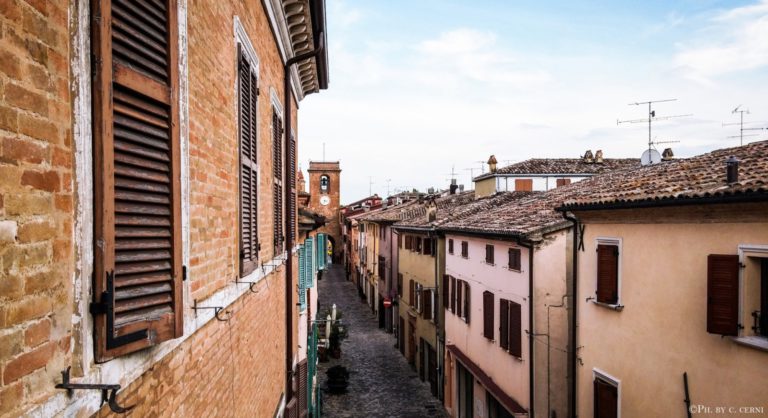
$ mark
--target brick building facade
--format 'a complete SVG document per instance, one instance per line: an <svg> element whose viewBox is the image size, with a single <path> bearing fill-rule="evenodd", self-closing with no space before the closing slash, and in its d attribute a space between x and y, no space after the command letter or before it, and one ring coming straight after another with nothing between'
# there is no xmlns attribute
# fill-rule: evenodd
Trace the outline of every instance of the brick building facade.
<svg viewBox="0 0 768 418"><path fill-rule="evenodd" d="M36 1L10 0L0 2L0 351L0 416L104 416L112 414L98 390L57 390L64 370L71 366L71 382L118 384L117 403L135 406L130 416L280 416L303 408L297 364L307 346L298 333L296 236L295 187L298 101L327 86L324 1L196 2L185 0L130 2L118 0ZM287 70L286 63L296 55L304 57Z"/></svg>

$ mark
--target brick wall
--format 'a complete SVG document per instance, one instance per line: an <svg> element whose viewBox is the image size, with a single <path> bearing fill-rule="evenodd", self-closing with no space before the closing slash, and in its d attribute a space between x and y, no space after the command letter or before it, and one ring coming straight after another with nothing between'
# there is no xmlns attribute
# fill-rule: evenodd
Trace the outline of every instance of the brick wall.
<svg viewBox="0 0 768 418"><path fill-rule="evenodd" d="M71 117L69 87L69 39L66 1L38 1L2 0L0 4L0 330L0 416L16 414L49 395L58 372L68 363L71 331L71 301L72 251L73 206Z"/></svg>

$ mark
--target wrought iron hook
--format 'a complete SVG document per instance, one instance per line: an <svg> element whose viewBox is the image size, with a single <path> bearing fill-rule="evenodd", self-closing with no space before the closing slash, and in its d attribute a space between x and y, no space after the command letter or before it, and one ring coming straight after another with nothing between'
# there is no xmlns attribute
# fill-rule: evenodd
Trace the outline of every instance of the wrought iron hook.
<svg viewBox="0 0 768 418"><path fill-rule="evenodd" d="M101 404L108 403L110 410L116 413L124 413L134 408L134 405L124 407L118 404L116 397L116 393L122 387L118 384L94 384L72 383L70 381L70 374L71 366L61 372L62 376L62 383L54 385L57 388L67 390L69 396L71 396L74 390L100 390L102 395Z"/></svg>

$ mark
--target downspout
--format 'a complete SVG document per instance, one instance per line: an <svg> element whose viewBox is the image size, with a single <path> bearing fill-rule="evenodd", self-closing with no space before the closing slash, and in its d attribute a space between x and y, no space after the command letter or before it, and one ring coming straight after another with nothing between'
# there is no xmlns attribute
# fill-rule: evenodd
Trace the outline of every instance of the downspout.
<svg viewBox="0 0 768 418"><path fill-rule="evenodd" d="M286 236L286 248L287 252L286 261L285 297L286 323L286 380L285 384L286 402L290 401L293 397L293 387L292 383L293 375L293 315L295 308L292 297L294 292L293 281L293 251L294 241L293 230L289 226ZM284 145L283 149L287 152L290 148L292 120L291 104L293 99L291 81L291 67L301 61L319 56L324 51L324 37L321 31L318 44L315 50L288 59L284 66L284 88L285 126ZM288 222L292 222L293 214L296 210L291 203L291 197L293 185L289 184L287 180L292 179L295 173L285 173L284 176L284 212L284 219Z"/></svg>
<svg viewBox="0 0 768 418"><path fill-rule="evenodd" d="M438 399L441 399L443 376L442 378L443 368L441 362L440 355L437 355L443 350L437 351L443 346L440 342L440 328L443 323L440 319L440 314L443 310L438 306L441 296L440 291L435 297L432 303L433 315L432 315L435 326L435 341L436 345L435 349L436 355L436 377L437 395ZM432 249L435 258L434 269L434 291L437 292L439 288L439 268L440 264L439 255L439 235L434 231L434 242L435 244Z"/></svg>
<svg viewBox="0 0 768 418"><path fill-rule="evenodd" d="M529 410L528 417L535 417L534 408L534 310L533 306L534 298L533 282L534 268L534 245L532 241L526 240L527 241L517 240L518 244L528 249L529 251L529 281L528 285L529 289L528 301L529 313L529 330L528 334L529 342Z"/></svg>
<svg viewBox="0 0 768 418"><path fill-rule="evenodd" d="M568 403L569 417L574 418L577 416L576 409L576 396L577 380L576 375L577 353L577 335L576 331L577 321L577 315L578 265L578 219L570 215L564 211L562 214L563 218L569 221L573 224L572 262L572 285L570 302L572 307L572 312L569 327L569 369L570 383L568 391Z"/></svg>

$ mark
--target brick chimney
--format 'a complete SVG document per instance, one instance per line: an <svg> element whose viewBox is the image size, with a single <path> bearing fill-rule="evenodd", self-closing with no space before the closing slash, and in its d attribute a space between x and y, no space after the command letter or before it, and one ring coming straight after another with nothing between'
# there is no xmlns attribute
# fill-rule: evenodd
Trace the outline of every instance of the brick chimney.
<svg viewBox="0 0 768 418"><path fill-rule="evenodd" d="M458 187L457 183L455 179L452 179L451 182L449 189L449 192L451 195L456 194Z"/></svg>
<svg viewBox="0 0 768 418"><path fill-rule="evenodd" d="M495 156L496 155L491 155L487 163L488 163L489 167L490 173L496 173L497 169L497 160Z"/></svg>
<svg viewBox="0 0 768 418"><path fill-rule="evenodd" d="M662 156L662 161L669 161L675 158L672 150L671 148L667 148L663 151Z"/></svg>
<svg viewBox="0 0 768 418"><path fill-rule="evenodd" d="M583 158L583 162L590 164L594 161L592 152L591 150L587 150L584 155Z"/></svg>
<svg viewBox="0 0 768 418"><path fill-rule="evenodd" d="M603 162L603 154L602 150L597 150L595 154L595 158L594 162L600 164L604 163Z"/></svg>

